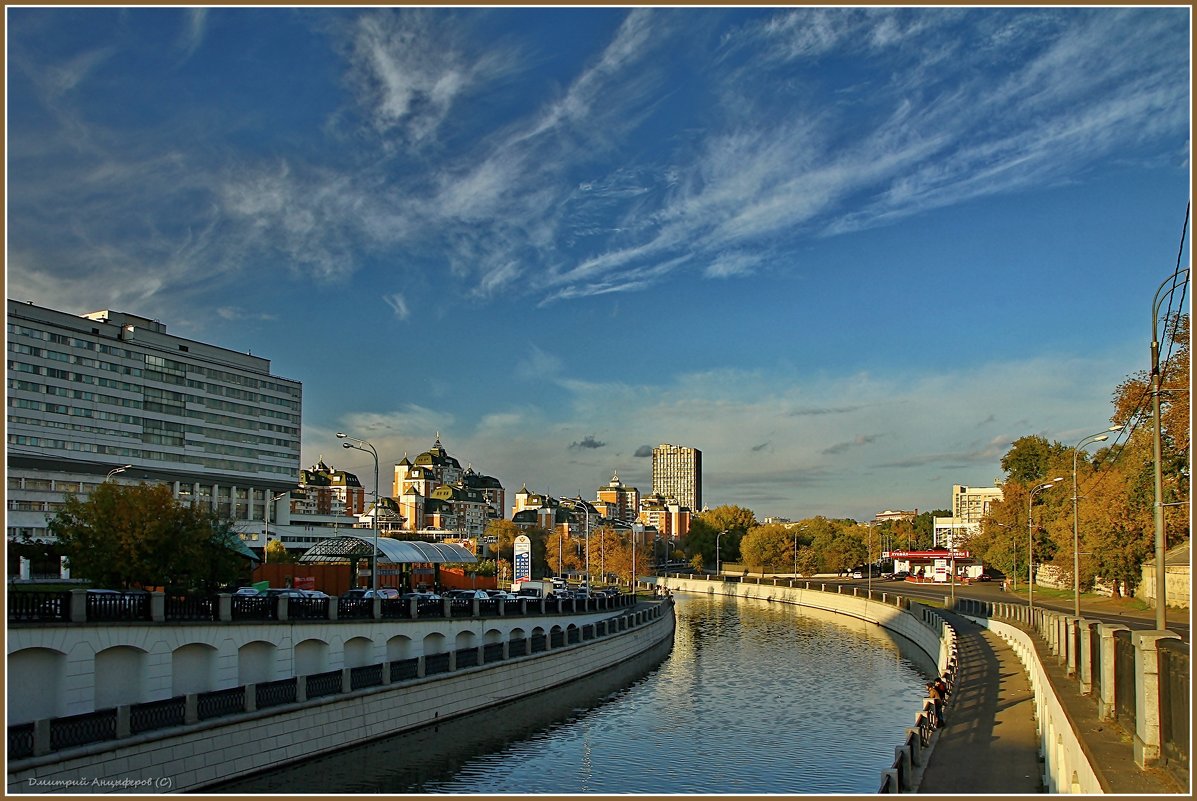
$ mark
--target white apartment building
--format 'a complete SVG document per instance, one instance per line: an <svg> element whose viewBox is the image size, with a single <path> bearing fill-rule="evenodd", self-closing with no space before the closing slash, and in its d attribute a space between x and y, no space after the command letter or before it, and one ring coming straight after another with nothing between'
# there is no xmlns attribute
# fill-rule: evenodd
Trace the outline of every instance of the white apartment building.
<svg viewBox="0 0 1197 801"><path fill-rule="evenodd" d="M652 493L676 500L680 505L696 512L702 511L702 455L700 450L690 447L664 443L654 448L652 454Z"/></svg>
<svg viewBox="0 0 1197 801"><path fill-rule="evenodd" d="M10 542L25 537L47 539L47 524L68 491L82 497L103 481L169 483L180 500L198 501L234 519L250 547L264 547L266 522L285 523L288 513L287 492L295 487L299 471L302 383L272 374L268 359L168 334L164 323L109 310L79 315L7 300L7 529Z"/></svg>
<svg viewBox="0 0 1197 801"><path fill-rule="evenodd" d="M992 503L1002 501L1003 491L1000 486L984 487L971 487L963 485L952 485L952 517L944 518L935 517L933 521L933 536L935 545L953 549L959 548L972 536L979 533L982 520L989 512Z"/></svg>

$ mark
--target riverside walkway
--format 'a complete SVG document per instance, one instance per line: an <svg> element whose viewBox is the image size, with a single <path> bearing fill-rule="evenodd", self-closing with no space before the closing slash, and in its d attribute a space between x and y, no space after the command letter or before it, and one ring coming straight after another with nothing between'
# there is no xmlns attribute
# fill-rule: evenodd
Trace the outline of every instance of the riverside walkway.
<svg viewBox="0 0 1197 801"><path fill-rule="evenodd" d="M1029 794L1045 792L1034 698L1023 665L1011 647L999 636L956 613L942 612L956 630L960 667L956 686L945 712L947 723L935 733L931 753L921 777L916 777L916 791L925 794ZM1099 720L1094 703L1078 693L1075 680L1055 661L1041 635L1031 634L1039 656L1107 793L1143 795L1172 794L1185 791L1163 770L1142 770L1135 763L1131 741L1115 722Z"/></svg>

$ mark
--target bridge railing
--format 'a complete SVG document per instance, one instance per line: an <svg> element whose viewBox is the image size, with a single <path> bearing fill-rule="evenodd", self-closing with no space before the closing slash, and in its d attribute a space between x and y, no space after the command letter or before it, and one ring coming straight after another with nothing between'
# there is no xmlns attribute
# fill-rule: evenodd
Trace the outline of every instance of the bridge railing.
<svg viewBox="0 0 1197 801"><path fill-rule="evenodd" d="M610 636L656 620L664 614L669 601L612 618L609 626L590 626L595 635L582 641L572 636L567 644L561 631L553 631L551 647L549 638L537 632L530 640L522 638L479 646L350 668L345 668L128 705L120 705L77 715L38 720L8 727L8 761L19 760L101 742L123 739L139 733L190 725L267 708L306 702L310 699L412 681L465 669L483 669L503 661L575 645L582 647L600 636Z"/></svg>
<svg viewBox="0 0 1197 801"><path fill-rule="evenodd" d="M956 611L978 618L1007 621L1038 635L1059 667L1077 682L1076 691L1093 702L1100 720L1116 725L1136 741L1135 758L1140 768L1157 766L1165 769L1186 786L1189 773L1190 720L1188 716L1190 679L1190 645L1171 632L1133 631L1124 625L1101 622L1038 607L1031 610L1025 605L957 598Z"/></svg>

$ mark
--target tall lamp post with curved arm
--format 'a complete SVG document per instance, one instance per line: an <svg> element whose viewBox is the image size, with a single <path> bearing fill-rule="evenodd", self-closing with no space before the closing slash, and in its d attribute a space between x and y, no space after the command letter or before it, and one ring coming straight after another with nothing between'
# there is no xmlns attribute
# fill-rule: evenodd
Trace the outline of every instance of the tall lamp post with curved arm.
<svg viewBox="0 0 1197 801"><path fill-rule="evenodd" d="M1153 520L1155 547L1155 613L1156 630L1166 630L1166 585L1165 552L1166 543L1163 512L1162 445L1160 395L1163 391L1160 359L1159 312L1164 301L1178 290L1184 290L1189 283L1190 269L1184 268L1162 283L1157 290L1153 300L1152 317L1151 362L1151 384L1153 435L1153 481L1155 498Z"/></svg>
<svg viewBox="0 0 1197 801"><path fill-rule="evenodd" d="M1030 492L1028 498L1028 609L1033 609L1033 576L1034 572L1033 561L1033 531L1031 518L1033 498L1037 493L1051 488L1063 480L1063 477L1058 477L1035 487Z"/></svg>
<svg viewBox="0 0 1197 801"><path fill-rule="evenodd" d="M1073 578L1074 600L1074 616L1080 618L1079 599L1079 541L1077 464L1079 452L1084 445L1107 440L1110 432L1122 430L1123 426L1112 426L1104 432L1089 435L1081 439L1074 448L1074 454L1072 472L1073 535Z"/></svg>
<svg viewBox="0 0 1197 801"><path fill-rule="evenodd" d="M343 443L343 447L355 449L373 454L375 469L375 501L373 513L373 522L374 536L371 574L373 595L377 598L378 580L378 547L380 506L379 483L379 464L378 453L371 443L348 435L339 431L336 435L339 439L350 440Z"/></svg>

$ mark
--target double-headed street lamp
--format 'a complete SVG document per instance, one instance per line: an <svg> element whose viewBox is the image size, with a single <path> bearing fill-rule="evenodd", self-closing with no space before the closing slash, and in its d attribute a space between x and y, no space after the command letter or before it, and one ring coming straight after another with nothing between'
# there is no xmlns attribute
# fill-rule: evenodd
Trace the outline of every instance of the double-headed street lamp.
<svg viewBox="0 0 1197 801"><path fill-rule="evenodd" d="M1033 609L1033 549L1033 532L1031 515L1033 499L1037 493L1051 488L1063 480L1063 477L1058 477L1031 489L1028 498L1028 609Z"/></svg>
<svg viewBox="0 0 1197 801"><path fill-rule="evenodd" d="M343 448L351 448L371 453L374 459L375 471L375 501L373 513L373 522L374 534L373 553L371 573L374 597L377 597L378 581L378 549L380 505L379 482L379 463L378 454L372 443L339 432L335 435L340 439L350 440L343 443Z"/></svg>
<svg viewBox="0 0 1197 801"><path fill-rule="evenodd" d="M1078 502L1077 462L1080 449L1087 444L1108 440L1109 432L1121 431L1124 426L1112 426L1105 431L1084 437L1074 448L1072 475L1073 492L1072 496L1073 512L1073 575L1074 603L1074 616L1080 618L1079 597L1079 547Z"/></svg>

